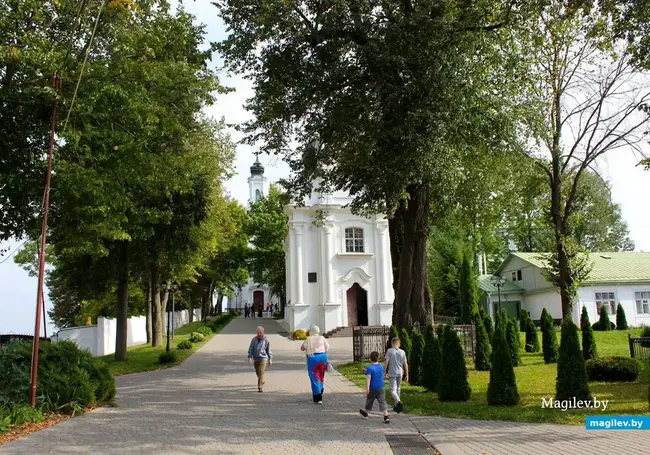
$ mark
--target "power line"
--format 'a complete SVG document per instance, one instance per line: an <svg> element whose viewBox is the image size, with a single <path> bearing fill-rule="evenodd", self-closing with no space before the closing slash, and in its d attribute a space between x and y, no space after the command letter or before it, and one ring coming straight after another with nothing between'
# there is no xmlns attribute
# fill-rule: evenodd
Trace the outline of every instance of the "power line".
<svg viewBox="0 0 650 455"><path fill-rule="evenodd" d="M26 242L27 244L28 239L24 241L18 246L18 247L5 258L1 261L0 260L0 265L4 263L10 259Z"/></svg>

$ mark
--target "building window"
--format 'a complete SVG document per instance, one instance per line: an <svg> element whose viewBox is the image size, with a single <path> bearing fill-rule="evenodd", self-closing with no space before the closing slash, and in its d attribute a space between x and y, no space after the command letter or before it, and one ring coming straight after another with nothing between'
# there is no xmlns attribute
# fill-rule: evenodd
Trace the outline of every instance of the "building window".
<svg viewBox="0 0 650 455"><path fill-rule="evenodd" d="M346 253L364 253L364 243L363 228L345 228L345 249Z"/></svg>
<svg viewBox="0 0 650 455"><path fill-rule="evenodd" d="M517 272L517 281L522 281L522 272L523 271L519 270Z"/></svg>
<svg viewBox="0 0 650 455"><path fill-rule="evenodd" d="M522 271L520 270L516 271L515 273L515 271L511 272L511 277L513 282L523 281L522 280Z"/></svg>
<svg viewBox="0 0 650 455"><path fill-rule="evenodd" d="M607 307L608 314L616 314L616 301L614 292L602 292L600 293L595 293L595 297L597 310L598 314L600 314L600 308L604 305L608 306Z"/></svg>
<svg viewBox="0 0 650 455"><path fill-rule="evenodd" d="M511 275L513 283L514 282L518 281L517 280L517 277L516 272L512 272Z"/></svg>
<svg viewBox="0 0 650 455"><path fill-rule="evenodd" d="M255 192L255 201L257 201L261 200L261 191L258 189L256 189Z"/></svg>
<svg viewBox="0 0 650 455"><path fill-rule="evenodd" d="M643 292L635 292L635 296L636 304L637 314L650 315L650 291L645 291Z"/></svg>

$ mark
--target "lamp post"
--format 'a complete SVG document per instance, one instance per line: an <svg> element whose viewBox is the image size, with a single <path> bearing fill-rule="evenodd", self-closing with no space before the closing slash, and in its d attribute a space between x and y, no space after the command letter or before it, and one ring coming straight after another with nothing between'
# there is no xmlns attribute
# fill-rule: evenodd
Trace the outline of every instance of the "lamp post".
<svg viewBox="0 0 650 455"><path fill-rule="evenodd" d="M170 294L170 298L167 302L166 308L167 314L167 336L166 351L169 352L170 350L170 339L171 333L173 329L173 323L172 321L174 309L174 294L179 288L179 284L174 280L170 288L165 280L161 285L163 291L169 290ZM172 329L170 329L170 324L172 324Z"/></svg>
<svg viewBox="0 0 650 455"><path fill-rule="evenodd" d="M506 281L505 277L504 277L500 275L494 275L491 280L493 284L497 287L498 293L498 310L500 313L502 309L501 302L501 289L504 285Z"/></svg>

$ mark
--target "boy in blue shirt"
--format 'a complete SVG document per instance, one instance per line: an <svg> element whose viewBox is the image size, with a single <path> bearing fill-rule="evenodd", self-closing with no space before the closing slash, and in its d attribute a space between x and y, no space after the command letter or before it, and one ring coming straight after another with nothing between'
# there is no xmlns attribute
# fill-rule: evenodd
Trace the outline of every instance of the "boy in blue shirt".
<svg viewBox="0 0 650 455"><path fill-rule="evenodd" d="M380 357L378 352L373 351L370 356L372 364L365 369L365 374L367 375L366 388L367 395L365 409L360 409L360 413L364 418L368 418L368 411L371 411L375 400L377 401L381 412L383 412L384 418L384 423L389 424L389 419L385 397L384 370L383 366L378 363Z"/></svg>

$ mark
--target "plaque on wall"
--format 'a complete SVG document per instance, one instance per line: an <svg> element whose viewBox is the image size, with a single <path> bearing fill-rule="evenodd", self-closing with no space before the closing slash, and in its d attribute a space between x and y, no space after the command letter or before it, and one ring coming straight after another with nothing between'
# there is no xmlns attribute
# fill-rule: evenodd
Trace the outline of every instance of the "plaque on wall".
<svg viewBox="0 0 650 455"><path fill-rule="evenodd" d="M309 272L308 275L308 283L316 283L317 281L317 273L313 272Z"/></svg>

